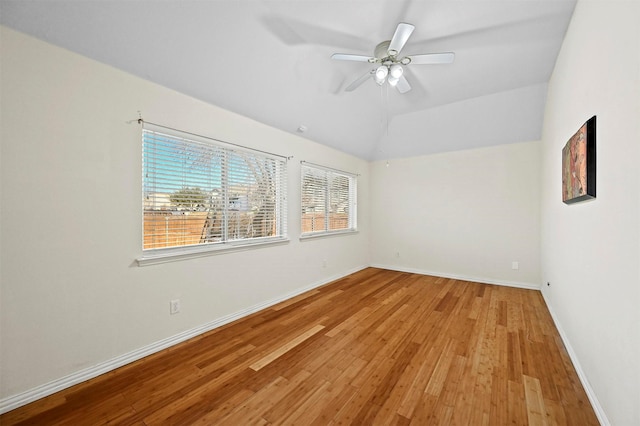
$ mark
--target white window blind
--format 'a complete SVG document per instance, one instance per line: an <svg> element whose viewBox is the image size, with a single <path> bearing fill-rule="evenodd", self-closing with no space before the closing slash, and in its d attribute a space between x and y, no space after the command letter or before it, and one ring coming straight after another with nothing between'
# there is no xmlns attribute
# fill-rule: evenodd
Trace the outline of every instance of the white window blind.
<svg viewBox="0 0 640 426"><path fill-rule="evenodd" d="M145 124L143 131L143 251L150 251L195 247L249 244L286 237L286 159L256 151L227 146L223 143L189 134L152 126Z"/></svg>
<svg viewBox="0 0 640 426"><path fill-rule="evenodd" d="M356 230L356 215L357 182L356 175L327 168L309 163L303 162L301 168L301 197L302 201L301 212L301 231L303 236L308 235Z"/></svg>

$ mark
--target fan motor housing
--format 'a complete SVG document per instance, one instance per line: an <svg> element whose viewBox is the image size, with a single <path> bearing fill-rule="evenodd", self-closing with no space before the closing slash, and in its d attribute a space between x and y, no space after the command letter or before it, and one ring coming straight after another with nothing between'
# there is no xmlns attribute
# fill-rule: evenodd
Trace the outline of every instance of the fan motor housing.
<svg viewBox="0 0 640 426"><path fill-rule="evenodd" d="M390 40L387 40L382 42L378 44L374 50L374 57L382 60L383 61L387 59L391 59L391 58L388 53L388 49L390 44Z"/></svg>
<svg viewBox="0 0 640 426"><path fill-rule="evenodd" d="M388 66L395 64L407 65L411 62L411 58L406 56L399 59L394 55L389 55L388 50L391 41L387 40L382 42L378 44L374 50L374 58L369 59L369 62L373 63L378 62Z"/></svg>

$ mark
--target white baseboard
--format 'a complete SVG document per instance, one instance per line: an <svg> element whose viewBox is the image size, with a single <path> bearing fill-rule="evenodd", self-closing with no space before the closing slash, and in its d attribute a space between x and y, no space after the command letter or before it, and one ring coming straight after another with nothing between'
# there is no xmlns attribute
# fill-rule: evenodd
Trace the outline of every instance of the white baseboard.
<svg viewBox="0 0 640 426"><path fill-rule="evenodd" d="M540 290L541 288L540 284L535 284L511 281L498 280L481 277L467 276L463 275L446 273L398 266L394 265L372 264L371 267L418 274L423 275L427 275L446 278L489 284L527 289L536 290Z"/></svg>
<svg viewBox="0 0 640 426"><path fill-rule="evenodd" d="M578 376L599 421L602 426L609 426L611 425L595 393L588 380L586 375L579 362L577 355L573 349L568 338L561 325L551 305L547 299L544 292L542 292L543 298L561 338Z"/></svg>
<svg viewBox="0 0 640 426"><path fill-rule="evenodd" d="M320 281L296 290L212 321L202 325L156 342L85 369L76 372L26 391L0 400L0 415L14 409L50 395L64 389L83 382L170 347L209 331L254 313L341 278L359 271L368 267L368 264L324 279Z"/></svg>

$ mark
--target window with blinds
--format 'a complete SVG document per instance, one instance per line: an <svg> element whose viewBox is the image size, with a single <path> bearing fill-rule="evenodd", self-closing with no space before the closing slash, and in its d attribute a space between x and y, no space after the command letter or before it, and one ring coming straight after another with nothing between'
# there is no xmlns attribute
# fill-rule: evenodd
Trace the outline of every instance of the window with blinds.
<svg viewBox="0 0 640 426"><path fill-rule="evenodd" d="M303 236L308 235L356 230L356 196L357 184L356 175L331 169L308 163L302 163L301 170L302 177L301 182L301 231Z"/></svg>
<svg viewBox="0 0 640 426"><path fill-rule="evenodd" d="M162 128L156 128L145 123L142 140L143 150L143 251L166 250L188 247L214 246L251 244L286 238L286 159L256 151L230 146L205 138Z"/></svg>

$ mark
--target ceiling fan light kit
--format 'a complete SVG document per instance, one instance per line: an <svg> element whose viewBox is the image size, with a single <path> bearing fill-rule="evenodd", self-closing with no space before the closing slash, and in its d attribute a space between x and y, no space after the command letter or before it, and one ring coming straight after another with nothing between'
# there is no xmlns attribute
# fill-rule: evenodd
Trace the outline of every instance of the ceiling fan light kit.
<svg viewBox="0 0 640 426"><path fill-rule="evenodd" d="M391 76L395 78L399 78L402 76L403 72L403 68L398 64L393 64L390 68L390 72Z"/></svg>
<svg viewBox="0 0 640 426"><path fill-rule="evenodd" d="M405 93L412 89L405 77L402 65L406 66L410 64L451 64L456 56L452 52L399 56L401 51L415 28L412 24L400 23L397 27L392 39L379 43L375 48L373 57L352 54L334 53L331 59L348 61L367 62L373 64L381 64L376 68L371 70L347 86L346 91L353 91L372 76L375 82L381 86L386 82L395 87L401 93Z"/></svg>
<svg viewBox="0 0 640 426"><path fill-rule="evenodd" d="M375 74L375 79L376 83L380 85L384 84L389 73L388 67L381 65L376 69Z"/></svg>

